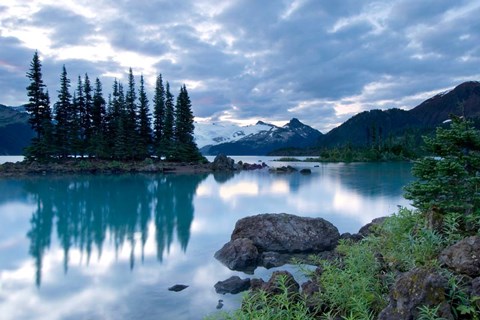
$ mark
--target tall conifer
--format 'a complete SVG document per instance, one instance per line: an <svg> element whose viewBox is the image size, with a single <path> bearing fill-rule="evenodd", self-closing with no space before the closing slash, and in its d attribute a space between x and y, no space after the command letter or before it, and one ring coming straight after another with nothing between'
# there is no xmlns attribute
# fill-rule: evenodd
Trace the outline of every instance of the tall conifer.
<svg viewBox="0 0 480 320"><path fill-rule="evenodd" d="M30 65L30 69L27 73L27 77L30 81L30 85L26 88L29 101L26 105L26 109L29 113L29 122L36 135L26 153L27 158L32 159L45 160L50 156L52 145L47 138L51 136L51 132L46 132L51 129L51 123L52 117L48 92L46 92L46 86L43 82L42 73L42 65L37 51L36 50Z"/></svg>
<svg viewBox="0 0 480 320"><path fill-rule="evenodd" d="M55 114L55 140L56 152L60 157L65 158L68 156L71 151L70 120L72 108L72 96L70 92L70 80L68 77L65 65L63 65L62 72L60 78L60 89L58 92L58 101L54 104Z"/></svg>
<svg viewBox="0 0 480 320"><path fill-rule="evenodd" d="M151 122L150 118L148 100L145 90L143 74L140 78L139 101L139 135L138 148L139 152L138 156L142 159L148 157L150 149L152 136Z"/></svg>
<svg viewBox="0 0 480 320"><path fill-rule="evenodd" d="M163 83L162 74L158 74L156 81L155 92L153 101L154 103L154 118L153 131L155 152L157 155L161 155L161 144L163 139L165 119L165 89Z"/></svg>

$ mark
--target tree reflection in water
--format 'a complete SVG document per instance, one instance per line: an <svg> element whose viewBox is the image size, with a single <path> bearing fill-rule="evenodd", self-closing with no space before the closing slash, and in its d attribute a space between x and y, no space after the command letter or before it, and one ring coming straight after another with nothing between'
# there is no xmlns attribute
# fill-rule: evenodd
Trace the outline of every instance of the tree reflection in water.
<svg viewBox="0 0 480 320"><path fill-rule="evenodd" d="M83 176L34 178L25 180L24 190L36 201L36 208L30 220L31 227L27 235L30 240L29 252L35 261L36 274L35 278L37 286L41 285L43 256L51 245L52 232L56 229L58 241L63 250L64 272L68 272L69 252L72 248L76 248L86 255L87 265L95 246L100 259L105 241L112 241L116 256L125 242L130 243L130 269L134 268L136 256L134 250L136 241L141 241L141 258L143 263L145 244L148 238L149 223L154 222L157 257L160 263L172 244L176 231L176 238L183 251L187 250L194 213L193 199L198 186L208 175L123 175L119 176Z"/></svg>

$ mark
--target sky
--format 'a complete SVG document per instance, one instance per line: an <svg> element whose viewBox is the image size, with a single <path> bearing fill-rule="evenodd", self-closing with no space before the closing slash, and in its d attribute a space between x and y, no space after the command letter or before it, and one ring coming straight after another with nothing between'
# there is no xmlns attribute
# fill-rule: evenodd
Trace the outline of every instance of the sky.
<svg viewBox="0 0 480 320"><path fill-rule="evenodd" d="M295 118L325 133L359 112L366 110L396 108L410 109L436 94L451 89L463 81L480 80L480 0L392 0L386 1L360 0L186 0L178 1L156 0L1 0L0 5L0 104L16 106L26 102L27 72L34 53L37 49L43 65L43 76L53 102L57 100L60 74L64 64L74 87L78 77L88 73L90 80L99 77L103 84L105 94L109 94L114 78L126 84L129 67L133 70L138 85L140 75L144 75L150 100L158 73L170 84L172 93L176 96L182 84L186 84L192 103L192 109L197 121L230 121L241 125L252 124L259 120L279 124Z"/></svg>

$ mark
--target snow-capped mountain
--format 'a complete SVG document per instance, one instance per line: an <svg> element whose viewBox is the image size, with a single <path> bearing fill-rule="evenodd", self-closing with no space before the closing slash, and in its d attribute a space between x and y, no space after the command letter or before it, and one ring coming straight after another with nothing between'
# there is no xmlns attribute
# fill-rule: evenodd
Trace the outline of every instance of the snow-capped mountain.
<svg viewBox="0 0 480 320"><path fill-rule="evenodd" d="M206 146L212 146L224 143L237 141L247 136L264 131L269 131L274 125L265 123L259 120L255 125L241 126L231 123L224 123L216 122L212 123L196 122L194 134L196 143L199 148L202 148Z"/></svg>
<svg viewBox="0 0 480 320"><path fill-rule="evenodd" d="M256 124L251 126L241 127L233 125L219 124L204 125L199 123L196 124L195 133L197 144L204 155L213 155L223 153L230 155L263 155L278 148L297 147L307 147L315 144L322 135L319 131L304 124L294 118L284 126L280 127L260 121Z"/></svg>

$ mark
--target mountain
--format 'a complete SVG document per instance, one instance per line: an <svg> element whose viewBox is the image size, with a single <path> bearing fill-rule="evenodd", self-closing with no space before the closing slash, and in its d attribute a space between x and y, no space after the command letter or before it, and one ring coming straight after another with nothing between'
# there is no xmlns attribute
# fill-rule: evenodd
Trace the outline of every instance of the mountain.
<svg viewBox="0 0 480 320"><path fill-rule="evenodd" d="M24 112L20 112L12 108L0 104L0 155L19 155L23 154L23 149L30 144L30 142L34 134L28 122L28 114Z"/></svg>
<svg viewBox="0 0 480 320"><path fill-rule="evenodd" d="M413 132L419 137L423 134L430 132L445 121L449 119L451 114L462 116L473 119L480 118L480 82L470 81L459 85L450 91L438 94L422 103L409 111L397 109L379 110L372 110L359 113L323 136L318 146L323 147L343 146L349 144L353 146L365 146L375 142L375 139L382 140L402 135L406 132Z"/></svg>
<svg viewBox="0 0 480 320"><path fill-rule="evenodd" d="M475 118L480 117L480 82L470 81L459 85L452 90L437 95L423 102L409 112L421 121L424 126L429 127L434 127L446 120L449 119L450 114L453 114L470 118Z"/></svg>
<svg viewBox="0 0 480 320"><path fill-rule="evenodd" d="M255 134L261 131L269 131L273 125L258 121L256 125L241 126L231 123L210 123L196 122L194 135L197 146L200 148L217 145L222 143L233 142L237 141L249 135Z"/></svg>
<svg viewBox="0 0 480 320"><path fill-rule="evenodd" d="M235 132L235 138L232 134L229 137L216 135L213 139L221 143L212 144L203 146L199 146L202 153L208 155L215 155L221 153L232 155L264 155L275 149L293 147L307 147L316 144L323 133L302 123L294 117L290 122L281 127L259 121L256 125L248 127L240 127L241 129Z"/></svg>

